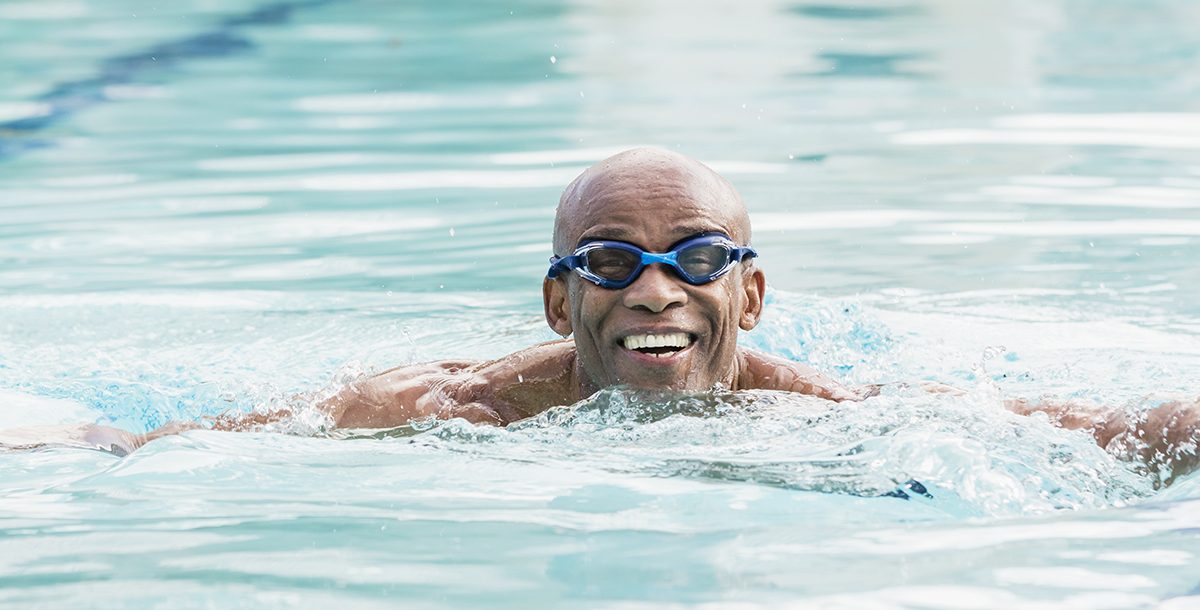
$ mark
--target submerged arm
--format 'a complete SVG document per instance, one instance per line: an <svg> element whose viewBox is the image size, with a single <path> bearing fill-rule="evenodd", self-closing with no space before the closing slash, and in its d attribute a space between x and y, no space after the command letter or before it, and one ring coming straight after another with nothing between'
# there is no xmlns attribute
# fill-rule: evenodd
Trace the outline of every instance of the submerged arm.
<svg viewBox="0 0 1200 610"><path fill-rule="evenodd" d="M1196 449L1200 439L1200 398L1193 402L1175 401L1166 402L1144 413L1132 415L1118 409L1094 407L1067 402L1047 402L1032 404L1024 400L1009 400L1005 405L1016 413L1027 415L1038 412L1045 413L1054 424L1067 429L1080 429L1090 431L1101 447L1117 455L1142 461L1152 471L1161 474L1165 484L1196 470L1200 465L1200 452Z"/></svg>
<svg viewBox="0 0 1200 610"><path fill-rule="evenodd" d="M335 428L394 428L425 417L444 419L461 418L477 424L505 425L537 413L557 404L568 404L578 399L576 385L570 373L574 360L574 350L568 341L557 341L538 345L489 362L447 361L399 367L351 383L315 406L330 417ZM274 412L225 415L203 424L195 422L174 422L147 434L137 434L105 426L90 425L80 432L87 445L122 454L130 452L156 438L194 429L246 431L284 420L293 415L293 411L282 409Z"/></svg>
<svg viewBox="0 0 1200 610"><path fill-rule="evenodd" d="M495 411L483 405L463 400L469 392L464 392L469 375L459 373L474 363L464 362L443 362L396 368L349 384L333 396L315 405L331 418L335 427L364 428L391 428L431 415L441 418L462 417L476 423L504 423ZM206 422L171 422L149 433L135 433L108 426L93 424L71 429L65 434L59 433L30 447L48 444L74 444L97 448L120 455L127 454L155 439L197 429L208 429L230 431L250 431L291 417L294 413L286 408L265 413L239 413L222 415Z"/></svg>

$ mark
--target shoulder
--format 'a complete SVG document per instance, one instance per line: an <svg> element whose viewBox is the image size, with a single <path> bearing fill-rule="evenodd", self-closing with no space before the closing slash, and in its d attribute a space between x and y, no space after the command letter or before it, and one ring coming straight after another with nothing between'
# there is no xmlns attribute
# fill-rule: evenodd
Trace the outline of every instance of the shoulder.
<svg viewBox="0 0 1200 610"><path fill-rule="evenodd" d="M747 349L740 349L739 354L740 369L737 389L759 389L789 391L816 396L834 401L857 400L862 398L860 394L847 388L832 378L807 365L781 357Z"/></svg>
<svg viewBox="0 0 1200 610"><path fill-rule="evenodd" d="M575 352L573 341L559 340L535 345L495 359L486 361L444 361L399 367L382 373L368 381L380 401L394 401L419 405L422 412L454 417L465 405L475 410L484 409L493 413L488 419L497 423L508 423L539 413L552 406L568 404L578 399L573 379Z"/></svg>
<svg viewBox="0 0 1200 610"><path fill-rule="evenodd" d="M488 403L509 411L518 419L536 414L553 406L573 403L579 399L574 373L576 354L573 340L557 340L536 345L488 362L479 363L467 370L470 377L468 393L472 400Z"/></svg>

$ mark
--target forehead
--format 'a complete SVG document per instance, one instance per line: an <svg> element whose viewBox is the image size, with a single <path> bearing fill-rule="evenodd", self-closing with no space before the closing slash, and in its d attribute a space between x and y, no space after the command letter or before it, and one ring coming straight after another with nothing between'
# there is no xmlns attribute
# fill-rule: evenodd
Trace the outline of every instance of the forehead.
<svg viewBox="0 0 1200 610"><path fill-rule="evenodd" d="M686 172L657 172L618 176L607 176L584 186L578 198L567 212L568 244L573 245L584 239L606 238L627 241L652 249L663 249L683 238L699 233L719 231L739 240L746 240L742 228L745 212L740 201L719 185Z"/></svg>

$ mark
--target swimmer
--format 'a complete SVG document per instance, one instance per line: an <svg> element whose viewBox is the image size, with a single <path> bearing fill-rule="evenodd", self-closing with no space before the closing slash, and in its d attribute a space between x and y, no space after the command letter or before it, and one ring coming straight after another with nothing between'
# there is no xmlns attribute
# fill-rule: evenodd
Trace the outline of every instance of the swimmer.
<svg viewBox="0 0 1200 610"><path fill-rule="evenodd" d="M737 346L738 331L755 329L764 308L765 274L755 263L749 216L741 197L727 180L697 160L666 150L642 148L619 153L587 169L564 190L555 215L552 260L542 287L545 321L562 339L540 344L491 361L447 361L399 367L353 383L320 405L338 428L393 428L422 417L463 418L476 423L505 425L540 413L554 406L573 404L605 388L619 384L636 388L702 391L714 388L792 391L837 402L866 399L879 387L849 388L804 364ZM1090 430L1100 445L1172 467L1174 477L1197 467L1194 445L1200 437L1200 403L1165 403L1136 423L1119 413L1064 403L1033 404L1009 400L1008 408L1026 415L1040 410L1064 428ZM155 438L202 425L174 424L143 436L101 426L88 426L81 434L86 443L126 453ZM257 415L217 420L218 429L247 429L283 415ZM944 386L931 386L929 391L955 391Z"/></svg>

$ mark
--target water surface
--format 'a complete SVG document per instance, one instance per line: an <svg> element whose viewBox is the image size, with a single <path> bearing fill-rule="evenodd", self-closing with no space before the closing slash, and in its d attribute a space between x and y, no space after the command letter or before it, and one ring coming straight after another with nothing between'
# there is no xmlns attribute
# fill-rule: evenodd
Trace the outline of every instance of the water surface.
<svg viewBox="0 0 1200 610"><path fill-rule="evenodd" d="M492 6L362 1L106 3L9 1L0 7L0 365L0 428L94 420L135 430L229 411L306 405L354 377L407 362L496 356L548 338L539 298L557 192L586 165L631 145L660 145L698 157L729 177L748 200L771 291L765 322L742 342L814 365L849 383L905 382L864 403L838 406L781 394L646 397L611 391L503 430L432 421L386 434L337 439L308 416L263 433L194 432L155 442L126 458L68 447L0 454L0 604L16 607L465 607L1188 608L1200 597L1200 488L1193 474L1162 491L1155 477L1098 449L1087 436L1003 411L1002 398L1053 396L1143 410L1170 396L1200 396L1200 76L1200 7L1182 0L1131 3L1031 2L509 2ZM966 388L964 397L929 395L910 387L926 379Z"/></svg>

